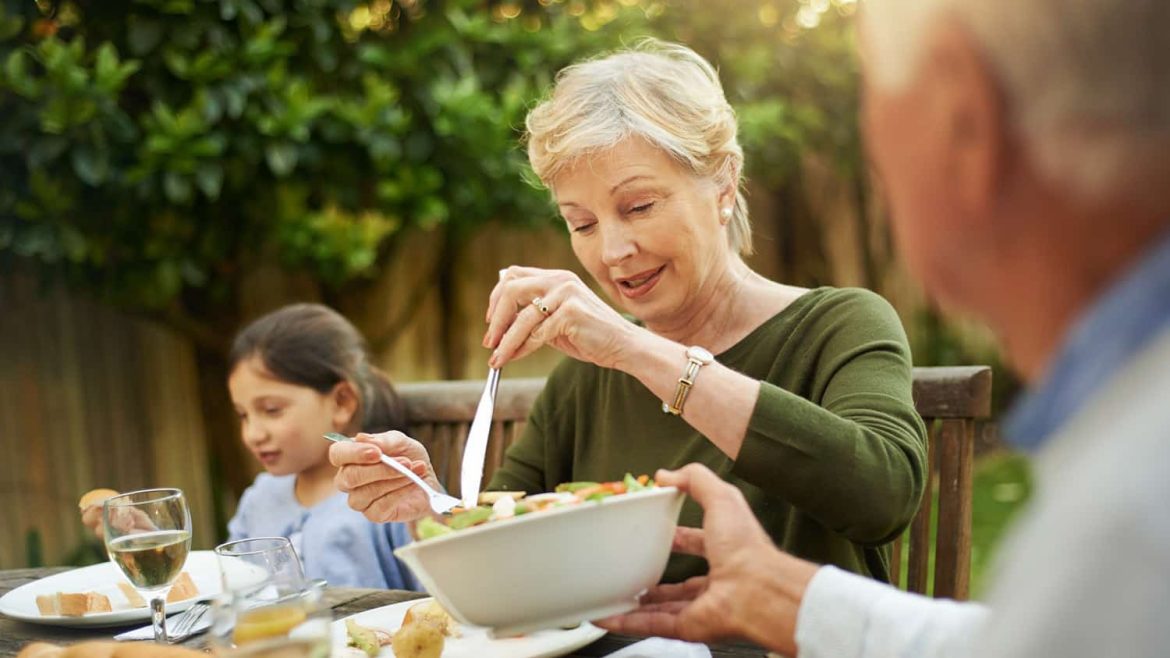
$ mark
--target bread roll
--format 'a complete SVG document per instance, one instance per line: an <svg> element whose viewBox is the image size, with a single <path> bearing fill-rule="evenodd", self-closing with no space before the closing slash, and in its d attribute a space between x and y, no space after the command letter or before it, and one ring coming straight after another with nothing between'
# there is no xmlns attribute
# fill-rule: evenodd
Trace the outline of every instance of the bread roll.
<svg viewBox="0 0 1170 658"><path fill-rule="evenodd" d="M440 658L444 647L445 641L443 633L433 625L428 623L411 623L404 625L396 631L392 639L391 644L395 658Z"/></svg>
<svg viewBox="0 0 1170 658"><path fill-rule="evenodd" d="M17 655L17 658L59 658L63 653L65 649L51 644L39 642L35 642L25 646Z"/></svg>
<svg viewBox="0 0 1170 658"><path fill-rule="evenodd" d="M79 501L79 508L83 510L91 506L100 505L108 498L119 495L118 491L106 488L98 488L90 491L84 494Z"/></svg>
<svg viewBox="0 0 1170 658"><path fill-rule="evenodd" d="M418 624L427 624L433 626L444 636L449 637L454 634L454 621L438 602L432 599L414 605L409 608L403 620L403 626Z"/></svg>
<svg viewBox="0 0 1170 658"><path fill-rule="evenodd" d="M206 658L205 654L189 649L179 647L158 645L151 642L139 642L123 643L107 641L97 641L95 642L86 642L67 647L60 647L45 643L34 643L27 645L17 656L17 658L185 658Z"/></svg>

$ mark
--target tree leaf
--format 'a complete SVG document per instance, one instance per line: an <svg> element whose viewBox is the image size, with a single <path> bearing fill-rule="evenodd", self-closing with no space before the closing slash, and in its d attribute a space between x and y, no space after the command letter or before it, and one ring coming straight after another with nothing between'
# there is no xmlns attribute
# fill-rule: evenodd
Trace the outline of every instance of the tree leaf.
<svg viewBox="0 0 1170 658"><path fill-rule="evenodd" d="M218 199L221 190L223 179L223 167L214 163L204 163L199 166L196 171L196 182L200 189L208 199L213 201Z"/></svg>
<svg viewBox="0 0 1170 658"><path fill-rule="evenodd" d="M270 169L278 177L283 177L291 173L297 164L298 156L298 151L295 144L288 142L276 142L268 145L265 151L266 159Z"/></svg>
<svg viewBox="0 0 1170 658"><path fill-rule="evenodd" d="M109 170L108 152L103 149L98 149L88 145L83 145L74 149L71 154L71 161L74 171L82 181L91 186L98 186L105 180Z"/></svg>
<svg viewBox="0 0 1170 658"><path fill-rule="evenodd" d="M163 24L159 21L132 14L128 19L127 40L131 54L140 56L150 53L163 39Z"/></svg>
<svg viewBox="0 0 1170 658"><path fill-rule="evenodd" d="M65 137L54 135L45 135L30 139L31 144L26 151L26 161L30 170L41 170L62 154L69 147L69 142Z"/></svg>
<svg viewBox="0 0 1170 658"><path fill-rule="evenodd" d="M119 70L119 64L117 54L112 44L105 42L98 48L95 64L95 80L97 84L104 87L115 81Z"/></svg>
<svg viewBox="0 0 1170 658"><path fill-rule="evenodd" d="M11 16L0 14L0 41L5 41L19 35L23 28L24 22L19 16Z"/></svg>
<svg viewBox="0 0 1170 658"><path fill-rule="evenodd" d="M27 54L22 50L15 50L8 55L5 61L3 84L9 86L18 94L27 98L35 97L39 95L40 86L35 79L27 74Z"/></svg>
<svg viewBox="0 0 1170 658"><path fill-rule="evenodd" d="M164 176L164 192L168 200L177 204L183 204L189 201L191 196L191 185L189 180L184 176L174 171L167 171Z"/></svg>

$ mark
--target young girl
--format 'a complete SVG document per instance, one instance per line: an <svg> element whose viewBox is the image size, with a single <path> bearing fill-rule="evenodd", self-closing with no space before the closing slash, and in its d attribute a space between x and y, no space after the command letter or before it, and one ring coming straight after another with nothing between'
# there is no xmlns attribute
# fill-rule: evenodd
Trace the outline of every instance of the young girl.
<svg viewBox="0 0 1170 658"><path fill-rule="evenodd" d="M335 469L328 460L329 442L322 437L326 432L355 433L405 429L405 412L387 377L370 363L364 340L346 319L329 308L315 304L297 304L281 308L252 322L236 336L230 354L228 388L240 421L242 441L266 469L244 493L228 526L230 540L268 536L287 536L296 548L309 578L323 578L332 585L400 589L419 589L408 569L393 556L393 549L411 540L405 523L373 524L347 506L347 497L334 488Z"/></svg>

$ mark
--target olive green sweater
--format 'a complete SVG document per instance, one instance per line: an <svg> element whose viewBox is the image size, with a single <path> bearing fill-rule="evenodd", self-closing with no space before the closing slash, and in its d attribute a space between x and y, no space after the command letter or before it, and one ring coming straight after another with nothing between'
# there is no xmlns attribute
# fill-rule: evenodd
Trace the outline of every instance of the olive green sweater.
<svg viewBox="0 0 1170 658"><path fill-rule="evenodd" d="M488 488L546 492L565 481L607 481L699 461L742 490L758 519L779 547L796 556L884 580L889 578L888 544L910 523L922 494L926 470L925 429L913 406L911 387L911 359L904 331L894 310L878 295L859 289L818 288L805 294L715 359L726 366L763 382L738 459L733 461L679 417L662 413L660 400L629 374L567 359L556 367L534 406L524 433L510 449ZM677 554L671 557L663 581L676 582L706 572L705 560ZM681 525L701 527L702 510L688 498L680 516ZM701 371L695 385L704 386Z"/></svg>

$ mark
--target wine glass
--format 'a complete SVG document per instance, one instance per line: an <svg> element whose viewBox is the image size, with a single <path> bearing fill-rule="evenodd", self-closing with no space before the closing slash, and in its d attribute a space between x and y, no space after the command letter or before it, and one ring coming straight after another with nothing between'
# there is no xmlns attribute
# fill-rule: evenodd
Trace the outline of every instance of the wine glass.
<svg viewBox="0 0 1170 658"><path fill-rule="evenodd" d="M191 520L186 500L181 489L162 488L131 492L108 498L103 505L104 541L109 557L121 570L130 582L150 603L155 642L165 643L167 639L165 624L165 599L172 585L182 570L190 549L191 537Z"/></svg>
<svg viewBox="0 0 1170 658"><path fill-rule="evenodd" d="M281 537L242 539L215 548L223 582L223 591L215 600L212 610L211 642L218 655L236 657L326 658L329 654L331 611L324 605L322 587L305 579L300 561L288 539Z"/></svg>

